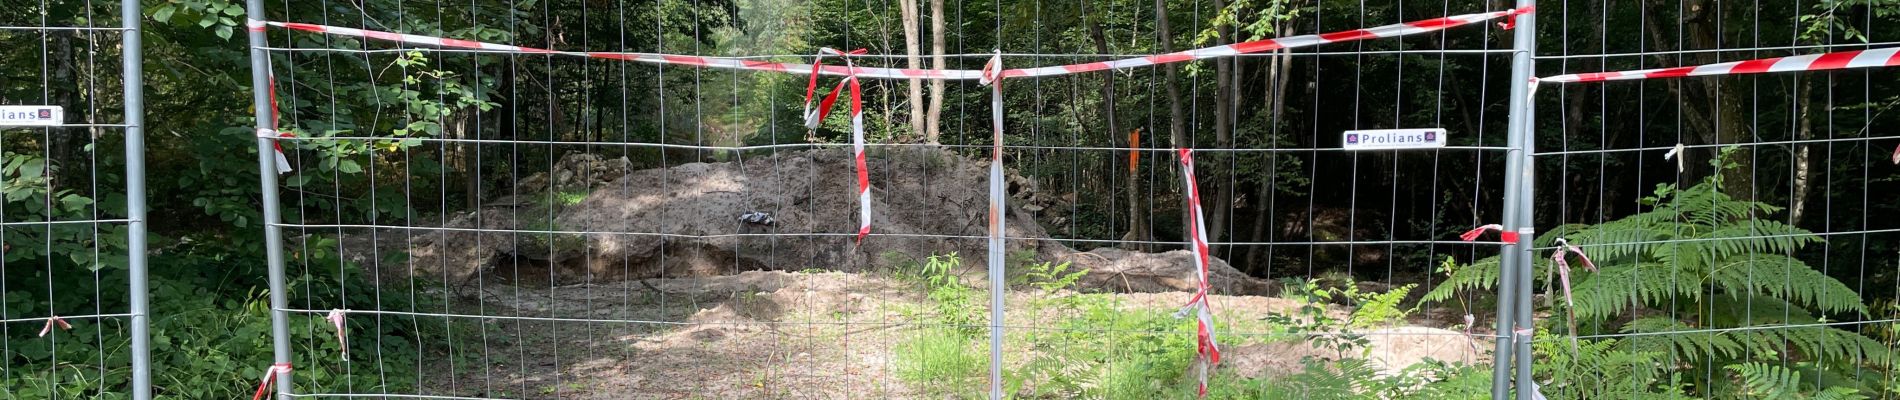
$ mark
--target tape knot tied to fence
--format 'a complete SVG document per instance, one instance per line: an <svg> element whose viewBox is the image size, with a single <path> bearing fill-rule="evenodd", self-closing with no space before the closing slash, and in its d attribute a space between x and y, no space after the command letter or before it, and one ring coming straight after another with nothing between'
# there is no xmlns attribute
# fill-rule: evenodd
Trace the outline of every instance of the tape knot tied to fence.
<svg viewBox="0 0 1900 400"><path fill-rule="evenodd" d="M1000 84L1003 71L1000 52L986 63L979 73L979 85L985 86L993 84Z"/></svg>
<svg viewBox="0 0 1900 400"><path fill-rule="evenodd" d="M1592 272L1598 271L1598 269L1581 248L1571 245L1565 238L1556 238L1555 242L1556 246L1551 258L1552 262L1551 273L1557 274L1558 282L1562 290L1562 296L1565 302L1566 308L1567 323L1570 331L1573 350L1580 350L1576 337L1577 327L1574 310L1574 303L1568 258L1573 254L1577 257L1585 269ZM1547 293L1546 298L1550 298Z"/></svg>
<svg viewBox="0 0 1900 400"><path fill-rule="evenodd" d="M1501 29L1510 30L1515 28L1517 24L1517 20L1518 16L1528 14L1535 12L1535 6L1527 6L1510 10L1504 15L1505 21L1497 24Z"/></svg>
<svg viewBox="0 0 1900 400"><path fill-rule="evenodd" d="M1477 227L1465 232L1460 235L1461 240L1468 242L1476 241L1480 237L1487 231L1498 231L1500 234L1500 242L1506 244L1516 244L1523 233L1519 232L1506 230L1500 224L1488 224Z"/></svg>
<svg viewBox="0 0 1900 400"><path fill-rule="evenodd" d="M324 317L331 324L335 330L335 334L338 341L342 359L347 362L349 359L347 338L346 337L347 333L345 324L347 316L347 311L340 309L333 309Z"/></svg>
<svg viewBox="0 0 1900 400"><path fill-rule="evenodd" d="M280 141L273 140L272 144L275 151L274 155L277 172L281 174L292 172L293 168ZM278 131L270 129L258 129L258 136L261 138L269 138L273 139L282 138L295 138L296 134L286 131Z"/></svg>
<svg viewBox="0 0 1900 400"><path fill-rule="evenodd" d="M51 316L45 321L45 325L40 332L39 330L38 337L44 337L53 332L55 325L62 330L71 330L71 325L61 318L55 315L56 316Z"/></svg>
<svg viewBox="0 0 1900 400"><path fill-rule="evenodd" d="M287 375L293 371L291 363L276 363L264 371L263 377L261 378L260 383L257 387L252 400L261 400L272 383L276 382L278 375L283 374Z"/></svg>

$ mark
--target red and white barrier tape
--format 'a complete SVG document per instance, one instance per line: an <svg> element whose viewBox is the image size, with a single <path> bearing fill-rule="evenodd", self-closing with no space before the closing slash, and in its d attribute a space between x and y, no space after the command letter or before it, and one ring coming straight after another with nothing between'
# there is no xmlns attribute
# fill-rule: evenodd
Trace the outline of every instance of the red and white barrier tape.
<svg viewBox="0 0 1900 400"><path fill-rule="evenodd" d="M1558 276L1567 310L1568 325L1574 350L1579 347L1576 339L1577 329L1568 258L1573 254L1577 256L1586 270L1593 272L1599 271L1597 267L1580 248L1569 244L1565 238L1559 238L1555 240L1556 248L1551 257L1552 261L1552 271Z"/></svg>
<svg viewBox="0 0 1900 400"><path fill-rule="evenodd" d="M292 133L279 130L280 124L279 104L276 89L274 75L267 78L269 87L267 88L270 104L270 129L258 131L259 137L274 139L282 137L296 137ZM274 156L278 174L289 173L293 170L280 141L272 140L273 147L276 152ZM254 29L263 29L259 27Z"/></svg>
<svg viewBox="0 0 1900 400"><path fill-rule="evenodd" d="M288 173L294 171L291 164L280 141L273 140L272 144L275 151L275 162L278 174ZM257 131L260 138L293 138L297 136L292 133L288 132L280 132L267 129Z"/></svg>
<svg viewBox="0 0 1900 400"><path fill-rule="evenodd" d="M1530 229L1520 229L1520 231L1511 231L1505 230L1500 224L1487 224L1475 228L1460 235L1461 240L1468 242L1475 241L1487 231L1498 231L1500 234L1500 242L1506 244L1514 244L1518 243L1520 236L1527 235Z"/></svg>
<svg viewBox="0 0 1900 400"><path fill-rule="evenodd" d="M813 68L826 75L854 75L860 78L981 80L987 84L988 79L978 70L905 69L865 67L854 68L746 60L733 58L623 52L586 52L564 51L455 39L313 24L267 21L249 21L250 26L266 25L294 30L440 47L501 52L571 56L712 68L795 73ZM1533 8L1525 8L1459 15L1353 30L1267 39L1162 54L1108 61L1010 70L1003 71L1001 78L1058 76L1093 71L1122 69L1265 52L1360 40L1395 37L1433 32L1499 18L1513 17L1533 12Z"/></svg>
<svg viewBox="0 0 1900 400"><path fill-rule="evenodd" d="M1206 397L1208 369L1220 362L1220 354L1213 331L1214 322L1208 297L1211 286L1208 277L1210 259L1208 242L1202 217L1203 213L1193 166L1192 149L1182 148L1177 149L1185 181L1190 220L1187 225L1190 241L1190 248L1197 266L1195 270L1198 281L1197 291L1183 312L1191 311L1195 313L1197 320L1197 344L1199 384L1198 389L1198 396Z"/></svg>
<svg viewBox="0 0 1900 400"><path fill-rule="evenodd" d="M841 93L848 89L850 94L850 115L857 184L857 193L860 209L860 228L856 236L856 243L860 244L870 231L871 227L870 189L865 148L860 85L856 76L849 72L859 70L850 60L851 55L865 54L865 49L860 49L847 52L823 47L812 63L804 107L805 124L808 129L817 129L828 115ZM828 55L836 55L844 60L846 75L831 92L818 102L818 109L812 108L816 93L818 78L821 74L823 58Z"/></svg>
<svg viewBox="0 0 1900 400"><path fill-rule="evenodd" d="M59 327L62 330L71 330L71 325L58 316L50 316L46 321L42 330L38 333L38 337L44 337L53 332L55 326Z"/></svg>
<svg viewBox="0 0 1900 400"><path fill-rule="evenodd" d="M1540 82L1568 83L1671 78L1688 76L1733 75L1797 71L1815 71L1894 66L1900 66L1900 47L1849 51L1720 63L1704 65L1640 70L1570 74L1539 78Z"/></svg>
<svg viewBox="0 0 1900 400"><path fill-rule="evenodd" d="M253 400L262 400L268 389L277 379L277 375L282 374L288 374L292 372L292 366L288 363L277 363L270 367L265 371L261 380L254 393Z"/></svg>
<svg viewBox="0 0 1900 400"><path fill-rule="evenodd" d="M342 358L345 361L349 361L347 337L347 333L345 324L347 316L345 310L339 309L334 309L325 316L326 320L331 323L334 329L338 340Z"/></svg>

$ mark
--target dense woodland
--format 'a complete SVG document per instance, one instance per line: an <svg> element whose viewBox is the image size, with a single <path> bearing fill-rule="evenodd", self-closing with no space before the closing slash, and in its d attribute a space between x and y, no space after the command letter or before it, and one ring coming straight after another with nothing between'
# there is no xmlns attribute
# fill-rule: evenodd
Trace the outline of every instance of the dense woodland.
<svg viewBox="0 0 1900 400"><path fill-rule="evenodd" d="M1383 242L1443 240L1501 218L1511 32L1488 23L1429 34L1133 70L1007 81L1004 102L1010 168L1032 180L1045 229L1082 247L1117 245L1161 251L1182 240L1182 193L1171 152L1121 150L1195 147L1211 240L1219 257L1263 279L1341 272L1360 280L1458 290L1489 288L1486 279L1438 269L1444 257L1482 267L1494 247ZM1722 325L1715 307L1666 300L1763 294L1824 322L1885 319L1900 311L1900 222L1900 168L1894 165L1900 82L1894 69L1540 86L1536 100L1536 218L1539 229L1584 245L1692 238L1769 237L1704 249L1604 248L1598 264L1665 265L1704 250L1708 266L1743 254L1818 272L1774 275L1789 285L1717 284L1581 296L1575 314L1582 333ZM281 127L305 137L378 137L390 140L286 141L298 171L282 178L286 222L427 226L511 192L514 182L573 153L628 157L638 169L727 160L778 150L626 147L615 142L715 146L849 142L844 117L808 133L800 116L806 77L535 55L411 50L389 43L271 30ZM1503 9L1505 3L1464 1L1206 0L1002 2L987 0L643 0L267 1L269 18L567 50L649 52L806 61L820 47L869 50L860 65L978 70L994 50L1011 67L1065 64ZM260 198L243 4L225 0L147 0L144 32L155 372L161 395L228 398L270 361ZM1538 75L1676 66L1886 46L1900 41L1900 1L1544 1L1537 13ZM119 224L16 225L12 222L119 218L124 211L122 131L100 128L4 129L4 310L0 319L124 311L124 232ZM118 31L0 29L0 104L63 104L72 124L121 121ZM990 134L990 92L973 81L866 80L866 124L871 143L939 144L980 156ZM6 323L5 386L88 398L127 384L123 325L79 324L54 347L35 338L37 323ZM360 271L342 265L321 231L289 257L338 273L293 275L295 305L350 295L393 309L449 299L368 298ZM1879 344L1893 341L1886 324L1844 326L1837 346L1734 362L1783 359L1813 370L1892 371ZM114 2L11 0L0 6L0 26L118 26ZM1454 150L1340 153L1341 130L1443 126ZM1658 298L1697 317L1666 321L1640 317ZM1720 373L1682 383L1684 394L1714 392ZM1894 394L1895 380L1859 381L1867 395ZM427 327L378 327L384 336L426 335ZM1679 161L1662 155L1678 143L1691 146ZM298 328L300 341L329 331ZM319 380L337 371L298 370Z"/></svg>

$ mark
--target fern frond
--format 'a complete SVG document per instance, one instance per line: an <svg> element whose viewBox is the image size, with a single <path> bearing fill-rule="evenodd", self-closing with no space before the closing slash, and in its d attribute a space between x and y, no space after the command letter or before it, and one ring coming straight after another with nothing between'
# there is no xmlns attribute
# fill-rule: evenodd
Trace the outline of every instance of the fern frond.
<svg viewBox="0 0 1900 400"><path fill-rule="evenodd" d="M1889 361L1889 353L1885 344L1862 335L1834 328L1809 326L1754 330L1731 333L1733 337L1751 341L1751 347L1762 353L1774 353L1793 352L1796 359L1827 362L1864 363L1884 363Z"/></svg>
<svg viewBox="0 0 1900 400"><path fill-rule="evenodd" d="M1676 354L1680 360L1693 363L1706 357L1735 358L1744 352L1745 346L1728 335L1711 333L1701 334L1667 334L1636 336L1626 339L1622 349L1626 351ZM1667 317L1649 317L1632 321L1623 327L1623 333L1662 333L1694 330L1696 328Z"/></svg>
<svg viewBox="0 0 1900 400"><path fill-rule="evenodd" d="M1461 292L1468 291L1489 291L1496 287L1500 274L1500 262L1498 257L1489 257L1475 262L1470 265L1458 268L1454 273L1421 297L1420 303L1431 302L1440 302L1451 299Z"/></svg>
<svg viewBox="0 0 1900 400"><path fill-rule="evenodd" d="M1779 222L1762 220L1750 220L1718 225L1708 232L1700 236L1705 239L1703 243L1711 243L1707 247L1714 249L1716 258L1726 258L1739 254L1751 253L1782 254L1790 253L1805 245L1824 241L1809 231Z"/></svg>
<svg viewBox="0 0 1900 400"><path fill-rule="evenodd" d="M1746 295L1758 293L1789 300L1797 304L1813 307L1827 313L1854 312L1860 315L1867 315L1867 309L1860 296L1845 284L1814 269L1798 259L1778 254L1745 254L1718 262L1712 270L1709 278L1716 285L1732 295Z"/></svg>
<svg viewBox="0 0 1900 400"><path fill-rule="evenodd" d="M1725 368L1738 374L1745 394L1771 399L1790 398L1799 393L1799 386L1801 382L1800 373L1783 367L1761 363L1745 363L1729 365Z"/></svg>
<svg viewBox="0 0 1900 400"><path fill-rule="evenodd" d="M1601 320L1621 313L1634 306L1650 304L1666 304L1673 298L1678 301L1691 302L1699 300L1702 292L1699 288L1701 276L1679 273L1660 263L1635 263L1613 266L1607 266L1598 273L1582 278L1574 277L1573 296L1575 303L1575 312L1579 320Z"/></svg>

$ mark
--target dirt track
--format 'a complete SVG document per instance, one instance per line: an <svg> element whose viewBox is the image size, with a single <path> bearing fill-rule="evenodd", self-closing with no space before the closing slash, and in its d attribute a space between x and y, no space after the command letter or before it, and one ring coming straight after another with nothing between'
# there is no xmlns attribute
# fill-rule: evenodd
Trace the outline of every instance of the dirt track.
<svg viewBox="0 0 1900 400"><path fill-rule="evenodd" d="M483 302L489 315L558 316L572 321L488 321L486 341L470 338L454 345L457 352L487 361L489 368L457 367L453 386L443 376L431 380L430 394L481 397L616 399L625 398L925 398L896 375L895 347L920 331L919 320L902 312L925 301L914 285L878 276L835 272L807 273L752 271L729 276L617 282L595 285L542 287L488 286ZM1394 371L1426 357L1471 363L1485 362L1466 339L1434 328L1397 328L1425 336L1373 335L1372 359ZM1331 354L1280 338L1227 331L1227 361L1222 365L1246 376L1275 375L1297 370L1301 356ZM1238 324L1298 308L1294 300L1251 296L1216 296L1212 299L1221 319ZM1172 310L1185 298L1182 293L1116 293L1125 309ZM1022 315L1018 307L1007 323L1020 334L1039 330L1066 310L1046 309L1042 315ZM1034 297L1031 291L1012 291L1008 300L1014 308ZM1012 363L1034 349L1010 349ZM609 322L604 320L660 321L664 323Z"/></svg>

